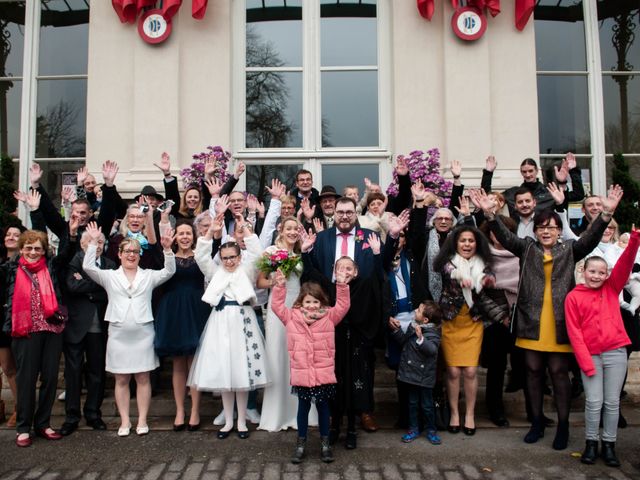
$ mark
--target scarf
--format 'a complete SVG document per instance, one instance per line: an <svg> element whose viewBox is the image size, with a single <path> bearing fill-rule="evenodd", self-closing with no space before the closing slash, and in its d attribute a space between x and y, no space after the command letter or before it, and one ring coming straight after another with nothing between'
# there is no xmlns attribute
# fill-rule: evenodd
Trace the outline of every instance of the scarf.
<svg viewBox="0 0 640 480"><path fill-rule="evenodd" d="M505 249L500 250L490 245L490 249L492 256L492 269L496 278L496 289L504 291L510 306L515 303L517 296L517 292L519 277L519 259L509 251Z"/></svg>
<svg viewBox="0 0 640 480"><path fill-rule="evenodd" d="M303 316L306 324L310 325L316 321L324 317L329 311L325 308L321 308L317 310L311 311L305 308L301 307L299 309Z"/></svg>
<svg viewBox="0 0 640 480"><path fill-rule="evenodd" d="M32 300L39 301L43 315L45 319L53 315L58 309L58 303L52 281L47 266L44 255L37 262L29 263L23 257L19 258L12 302L12 337L27 337L33 325L32 312ZM33 281L24 270L28 270L33 277Z"/></svg>
<svg viewBox="0 0 640 480"><path fill-rule="evenodd" d="M482 282L485 275L485 265L482 259L478 256L474 256L470 259L466 259L456 253L451 260L451 264L455 267L451 272L451 278L456 280L460 283L465 300L469 308L473 307L474 303L472 297L472 289L479 293L483 290ZM462 280L471 280L471 287L462 287Z"/></svg>
<svg viewBox="0 0 640 480"><path fill-rule="evenodd" d="M135 232L137 233L132 232L129 230L127 230L127 238L131 238L138 241L140 245L141 249L140 255L142 256L145 250L149 249L149 244L147 238L140 232Z"/></svg>
<svg viewBox="0 0 640 480"><path fill-rule="evenodd" d="M428 244L427 246L426 257L423 261L423 266L426 260L428 269L428 287L434 301L439 303L442 291L442 277L440 273L435 271L433 267L433 263L440 250L439 235L436 229L432 228L429 233Z"/></svg>
<svg viewBox="0 0 640 480"><path fill-rule="evenodd" d="M255 301L256 297L253 285L243 267L239 266L234 272L228 272L222 267L218 268L211 280L202 298L203 301L213 306L218 305L224 295L241 304L250 301Z"/></svg>

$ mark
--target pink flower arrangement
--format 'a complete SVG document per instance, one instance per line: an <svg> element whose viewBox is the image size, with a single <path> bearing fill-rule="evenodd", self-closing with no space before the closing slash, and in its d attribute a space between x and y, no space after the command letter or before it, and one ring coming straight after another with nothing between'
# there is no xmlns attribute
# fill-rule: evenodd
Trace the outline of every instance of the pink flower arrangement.
<svg viewBox="0 0 640 480"><path fill-rule="evenodd" d="M360 242L364 241L364 234L362 230L358 230L356 231L355 240L356 242Z"/></svg>
<svg viewBox="0 0 640 480"><path fill-rule="evenodd" d="M440 152L436 147L425 152L418 150L410 152L408 156L402 155L397 156L397 160L405 160L409 171L409 175L412 183L421 180L426 190L433 193L442 199L444 205L448 206L450 199L453 184L449 181L445 180L440 173ZM393 197L397 196L399 192L398 179L397 173L394 171L393 176L393 180L387 189L387 194Z"/></svg>
<svg viewBox="0 0 640 480"><path fill-rule="evenodd" d="M257 262L257 266L259 270L268 275L279 269L282 271L287 278L294 270L301 274L301 256L294 253L291 253L286 250L272 246L265 251Z"/></svg>
<svg viewBox="0 0 640 480"><path fill-rule="evenodd" d="M231 153L225 150L220 146L207 146L207 151L192 155L193 161L190 166L185 168L180 171L184 189L194 186L201 189L205 176L205 163L212 158L215 162L215 168L213 176L222 182L226 182L230 175L227 171L228 164L231 159Z"/></svg>

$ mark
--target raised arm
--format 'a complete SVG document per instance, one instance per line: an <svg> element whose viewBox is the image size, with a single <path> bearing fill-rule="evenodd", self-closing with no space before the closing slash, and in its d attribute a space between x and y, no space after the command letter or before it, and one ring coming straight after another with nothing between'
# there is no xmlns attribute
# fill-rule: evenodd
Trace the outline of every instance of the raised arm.
<svg viewBox="0 0 640 480"><path fill-rule="evenodd" d="M154 288L170 279L174 275L176 270L175 255L171 248L175 238L173 230L168 230L161 238L161 246L163 247L164 259L164 267L160 270L153 270L150 272L151 276L151 281Z"/></svg>
<svg viewBox="0 0 640 480"><path fill-rule="evenodd" d="M85 272L93 281L106 288L109 276L113 273L110 271L101 270L96 263L96 257L97 243L102 233L94 221L87 225L86 230L89 234L90 238L90 242L84 256L82 267Z"/></svg>
<svg viewBox="0 0 640 480"><path fill-rule="evenodd" d="M608 281L616 293L620 293L629 279L632 272L633 266L640 242L640 230L634 227L631 233L629 243L614 266Z"/></svg>

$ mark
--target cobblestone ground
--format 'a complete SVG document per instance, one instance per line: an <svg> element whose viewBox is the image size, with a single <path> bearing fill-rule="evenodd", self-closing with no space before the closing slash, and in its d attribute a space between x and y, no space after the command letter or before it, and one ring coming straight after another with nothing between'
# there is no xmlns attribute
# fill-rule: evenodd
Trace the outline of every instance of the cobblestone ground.
<svg viewBox="0 0 640 480"><path fill-rule="evenodd" d="M316 430L311 433L308 459L300 466L289 464L289 458L295 439L295 432L271 434L254 432L249 440L241 440L233 436L223 441L217 440L213 432L180 433L153 431L145 437L118 438L114 432L94 432L83 430L56 443L35 438L33 447L21 450L14 445L14 433L7 430L0 431L0 480L37 479L215 480L276 480L339 480L411 480L423 478L443 478L447 480L484 479L640 479L640 427L631 427L620 432L618 452L623 464L621 469L608 468L601 463L593 466L581 465L577 454L583 447L582 429L574 428L569 449L559 452L551 449L553 429L538 444L527 446L522 441L523 429L479 429L474 438L444 433L442 446L430 446L423 437L408 445L400 443L401 432L388 430L371 434L359 433L357 450L348 451L340 444L335 447L336 462L326 465L319 461L319 443Z"/></svg>

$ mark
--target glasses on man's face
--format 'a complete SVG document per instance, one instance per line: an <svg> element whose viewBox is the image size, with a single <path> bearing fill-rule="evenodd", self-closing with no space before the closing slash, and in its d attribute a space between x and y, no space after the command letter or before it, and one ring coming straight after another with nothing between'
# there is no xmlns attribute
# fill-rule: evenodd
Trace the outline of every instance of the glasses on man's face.
<svg viewBox="0 0 640 480"><path fill-rule="evenodd" d="M544 226L538 226L537 225L536 230L540 232L547 231L552 232L558 229L560 227L553 225L548 225Z"/></svg>
<svg viewBox="0 0 640 480"><path fill-rule="evenodd" d="M233 255L229 256L221 256L221 260L224 262L228 262L233 261L238 258L238 255Z"/></svg>
<svg viewBox="0 0 640 480"><path fill-rule="evenodd" d="M335 213L336 216L341 217L351 217L355 215L357 213L354 211L349 211L337 210Z"/></svg>
<svg viewBox="0 0 640 480"><path fill-rule="evenodd" d="M134 255L136 256L140 254L140 250L136 250L126 249L125 250L121 250L121 253L126 256L130 256Z"/></svg>
<svg viewBox="0 0 640 480"><path fill-rule="evenodd" d="M24 245L23 250L27 252L31 252L40 253L44 251L43 247L37 246L25 246Z"/></svg>
<svg viewBox="0 0 640 480"><path fill-rule="evenodd" d="M228 203L240 203L244 202L244 199L240 198L236 198L238 199L230 199L229 198Z"/></svg>
<svg viewBox="0 0 640 480"><path fill-rule="evenodd" d="M451 222L453 220L449 217L435 217L434 220L434 222L438 222L445 223Z"/></svg>
<svg viewBox="0 0 640 480"><path fill-rule="evenodd" d="M141 214L130 214L129 213L128 218L133 219L144 219L145 217L145 215Z"/></svg>

